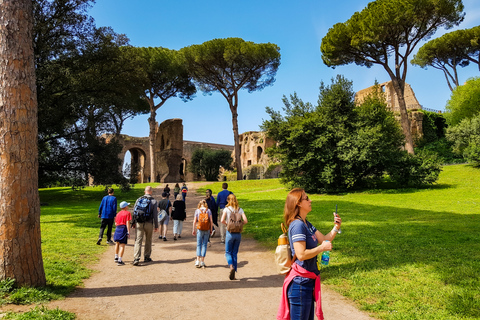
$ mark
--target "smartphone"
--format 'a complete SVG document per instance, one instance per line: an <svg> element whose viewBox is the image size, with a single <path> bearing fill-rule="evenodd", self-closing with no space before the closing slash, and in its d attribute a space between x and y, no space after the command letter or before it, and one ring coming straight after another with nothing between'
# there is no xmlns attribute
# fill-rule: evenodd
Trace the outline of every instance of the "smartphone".
<svg viewBox="0 0 480 320"><path fill-rule="evenodd" d="M335 213L335 217L339 216L338 215L337 213L338 211L338 204L336 204ZM341 232L341 227L338 232L339 235Z"/></svg>

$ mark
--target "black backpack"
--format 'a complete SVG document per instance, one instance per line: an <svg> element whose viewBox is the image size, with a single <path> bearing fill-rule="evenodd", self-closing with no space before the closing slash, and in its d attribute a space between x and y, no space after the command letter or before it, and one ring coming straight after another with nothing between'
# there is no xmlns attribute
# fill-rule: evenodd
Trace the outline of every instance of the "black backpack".
<svg viewBox="0 0 480 320"><path fill-rule="evenodd" d="M133 214L133 219L135 222L142 223L147 221L151 219L152 217L152 213L150 208L150 204L152 199L151 197L141 196L138 200L135 206Z"/></svg>

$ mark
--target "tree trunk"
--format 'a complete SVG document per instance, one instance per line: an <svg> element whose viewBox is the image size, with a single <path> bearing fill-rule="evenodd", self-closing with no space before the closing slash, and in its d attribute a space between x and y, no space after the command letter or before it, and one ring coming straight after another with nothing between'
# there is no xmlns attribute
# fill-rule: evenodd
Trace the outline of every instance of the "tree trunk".
<svg viewBox="0 0 480 320"><path fill-rule="evenodd" d="M238 124L238 115L237 111L238 105L238 98L234 99L229 100L230 107L232 114L232 125L233 127L234 141L235 159L237 171L237 180L242 180L243 178L241 159L241 151L239 139Z"/></svg>
<svg viewBox="0 0 480 320"><path fill-rule="evenodd" d="M405 136L405 148L409 154L414 154L413 139L411 133L411 128L404 97L404 84L401 86L397 78L392 77L392 83L398 99L399 104L400 116L400 120L402 129Z"/></svg>
<svg viewBox="0 0 480 320"><path fill-rule="evenodd" d="M149 126L149 140L150 172L150 182L155 182L155 156L154 156L156 133L156 113L152 108L150 117L148 118Z"/></svg>
<svg viewBox="0 0 480 320"><path fill-rule="evenodd" d="M32 0L0 0L0 190L0 279L14 278L19 285L36 286L44 286L46 282L41 251L40 217L40 208L38 188L37 105L32 35L33 21Z"/></svg>

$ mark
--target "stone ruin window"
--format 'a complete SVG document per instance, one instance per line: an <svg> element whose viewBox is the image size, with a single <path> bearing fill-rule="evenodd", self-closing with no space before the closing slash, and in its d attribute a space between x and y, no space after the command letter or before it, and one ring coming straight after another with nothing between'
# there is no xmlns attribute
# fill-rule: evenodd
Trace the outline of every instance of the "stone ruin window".
<svg viewBox="0 0 480 320"><path fill-rule="evenodd" d="M263 150L262 147L258 146L257 149L257 163L259 163L261 158L263 154Z"/></svg>

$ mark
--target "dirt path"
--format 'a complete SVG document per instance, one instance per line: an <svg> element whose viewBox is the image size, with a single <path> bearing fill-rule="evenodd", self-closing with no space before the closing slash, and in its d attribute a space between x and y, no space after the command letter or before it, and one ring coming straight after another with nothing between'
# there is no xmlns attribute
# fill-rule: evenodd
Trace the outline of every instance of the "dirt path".
<svg viewBox="0 0 480 320"><path fill-rule="evenodd" d="M203 195L195 195L195 189L201 184L191 184L187 200L187 217L181 239L174 241L172 236L173 222L169 226L168 241L160 241L156 233L151 256L154 262L142 263L136 267L131 264L133 259L133 239L129 240L124 257L126 265L118 267L114 262L114 246L110 247L93 268L98 271L85 281L84 287L78 289L66 299L49 303L48 308L58 307L77 314L79 320L118 319L275 319L283 281L283 276L277 274L272 252L262 249L254 240L243 237L239 253L239 267L236 280L231 281L227 278L229 273L224 256L224 248L218 236L212 238L212 245L208 248L205 260L207 268L199 269L194 267L196 240L191 234L194 209ZM322 286L322 297L325 320L354 320L373 319L366 314L358 311L352 303L338 294ZM236 302L229 305L228 309L224 307L231 296ZM155 189L155 196L158 200L160 189Z"/></svg>

